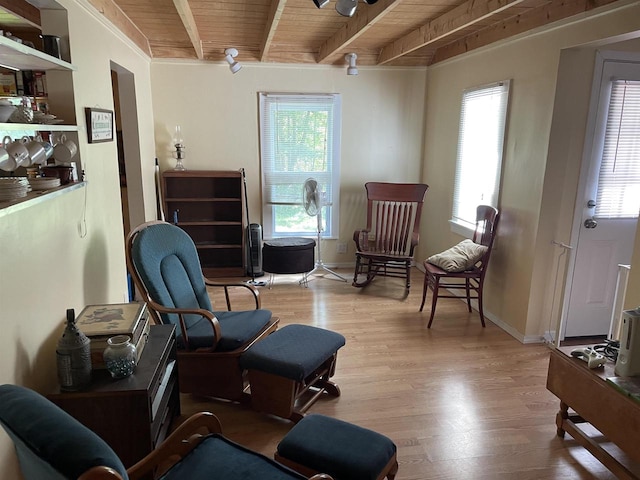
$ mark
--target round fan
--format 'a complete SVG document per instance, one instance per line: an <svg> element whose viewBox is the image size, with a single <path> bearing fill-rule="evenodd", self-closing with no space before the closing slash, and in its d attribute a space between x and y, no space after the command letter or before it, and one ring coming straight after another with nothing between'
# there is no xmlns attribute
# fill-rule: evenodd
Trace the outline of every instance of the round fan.
<svg viewBox="0 0 640 480"><path fill-rule="evenodd" d="M319 214L321 208L320 201L320 195L317 181L313 178L309 178L304 182L303 189L303 206L307 214L311 216L315 216Z"/></svg>

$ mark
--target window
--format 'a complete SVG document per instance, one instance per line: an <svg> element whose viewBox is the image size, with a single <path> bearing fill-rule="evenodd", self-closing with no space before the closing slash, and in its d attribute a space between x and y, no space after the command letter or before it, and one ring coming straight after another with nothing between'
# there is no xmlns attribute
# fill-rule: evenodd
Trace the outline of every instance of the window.
<svg viewBox="0 0 640 480"><path fill-rule="evenodd" d="M640 81L622 80L613 80L605 131L604 144L598 182L596 201L595 217L604 218L637 218L640 207L640 134Z"/></svg>
<svg viewBox="0 0 640 480"><path fill-rule="evenodd" d="M501 167L510 81L504 81L494 84L470 89L463 92L455 181L453 208L451 224L453 230L464 235L471 235L475 227L477 205L484 204L496 207L498 202L501 173Z"/></svg>
<svg viewBox="0 0 640 480"><path fill-rule="evenodd" d="M316 179L320 191L322 228L322 237L338 237L340 140L341 122L341 99L339 94L312 95L260 93L260 125L264 237L268 238L288 236L303 236L317 233L318 225L317 217L309 215L303 206L303 185L308 178Z"/></svg>

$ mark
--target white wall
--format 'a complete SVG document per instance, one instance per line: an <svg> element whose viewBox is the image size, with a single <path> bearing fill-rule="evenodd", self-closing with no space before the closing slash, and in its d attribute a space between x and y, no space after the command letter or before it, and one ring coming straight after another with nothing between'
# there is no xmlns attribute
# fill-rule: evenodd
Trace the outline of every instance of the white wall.
<svg viewBox="0 0 640 480"><path fill-rule="evenodd" d="M556 227L572 220L561 216L572 210L575 196L569 191L557 199L571 204L544 201L543 192L546 182L553 181L554 176L544 177L549 164L547 157L554 110L556 83L561 53L564 49L620 34L637 31L640 8L637 2L627 3L622 7L612 10L598 10L595 15L578 17L578 22L500 43L431 67L428 72L424 181L433 184L426 207L427 222L423 229L418 256L423 258L446 248L461 239L449 231L446 221L450 218L461 95L463 89L508 78L513 78L504 158L500 205L502 217L485 287L485 311L505 329L521 340L540 337L545 329L548 310L542 307L551 303L553 291L545 287L554 280L554 254L549 239L554 237ZM554 158L552 165L564 174L560 183L575 190L578 174L575 168L564 171L567 162L575 166L574 159ZM574 156L581 153L580 127L566 123L561 127L574 133L564 139ZM567 103L564 108L579 108L581 113L574 118L570 113L566 121L584 125L584 108ZM590 79L592 72L587 69L578 74ZM541 216L546 217L542 231L539 223Z"/></svg>
<svg viewBox="0 0 640 480"><path fill-rule="evenodd" d="M66 309L74 308L77 314L85 305L124 302L127 289L116 148L115 142L87 145L86 134L82 126L79 148L88 181L87 187L0 218L0 301L2 316L2 334L0 338L0 382L24 385L46 394L57 385L55 345L62 332ZM152 175L154 154L153 126L149 71L149 60L115 36L90 12L94 11L85 0L59 0L68 11L70 46L72 62L78 69L72 74L75 91L75 116L84 125L84 107L92 106L113 109L109 62L113 60L135 74L137 105L141 136L141 157L150 161L145 168L150 186L150 212L154 212ZM12 445L2 430L0 434L0 461L2 478L20 478Z"/></svg>
<svg viewBox="0 0 640 480"><path fill-rule="evenodd" d="M341 160L340 241L348 244L347 254L336 254L335 241L323 241L323 262L334 263L354 263L353 230L364 225L366 213L364 183L371 180L405 182L416 182L420 179L424 125L424 89L426 78L426 68L360 68L359 76L346 76L346 68L329 66L310 67L264 64L245 64L237 74L231 74L226 63L203 63L159 61L152 61L152 83L155 123L156 148L162 170L174 168L171 140L176 123L181 125L186 147L185 165L188 169L233 170L246 169L251 222L261 223L261 206L258 110L258 92L337 93L342 94L342 156ZM237 59L242 62L242 51Z"/></svg>

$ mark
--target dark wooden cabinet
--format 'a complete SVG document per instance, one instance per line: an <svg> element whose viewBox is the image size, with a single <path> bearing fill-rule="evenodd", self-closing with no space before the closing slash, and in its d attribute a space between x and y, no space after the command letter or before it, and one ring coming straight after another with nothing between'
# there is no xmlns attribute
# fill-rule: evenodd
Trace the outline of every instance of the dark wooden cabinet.
<svg viewBox="0 0 640 480"><path fill-rule="evenodd" d="M242 174L237 171L168 171L163 173L163 194L166 220L177 225L187 232L196 244L204 275L208 277L245 276L245 265L244 204Z"/></svg>
<svg viewBox="0 0 640 480"><path fill-rule="evenodd" d="M180 404L174 333L174 327L170 325L155 325L150 328L149 340L133 374L127 378L116 380L111 378L107 370L93 370L91 385L81 392L64 392L58 391L48 396L50 400L66 411L105 440L114 450L126 467L129 467L153 450L168 434L172 419L180 413Z"/></svg>

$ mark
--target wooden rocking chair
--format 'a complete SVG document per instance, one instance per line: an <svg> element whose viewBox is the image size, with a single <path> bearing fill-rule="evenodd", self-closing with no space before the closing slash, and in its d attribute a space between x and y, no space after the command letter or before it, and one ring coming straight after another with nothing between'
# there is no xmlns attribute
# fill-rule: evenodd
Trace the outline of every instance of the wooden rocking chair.
<svg viewBox="0 0 640 480"><path fill-rule="evenodd" d="M352 286L363 287L369 284L377 275L406 278L406 293L408 294L410 286L410 270L413 260L413 252L419 240L419 229L423 204L428 185L424 184L411 184L368 182L365 186L367 193L367 225L365 229L355 230L353 238L356 244L356 264Z"/></svg>

